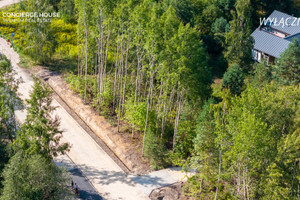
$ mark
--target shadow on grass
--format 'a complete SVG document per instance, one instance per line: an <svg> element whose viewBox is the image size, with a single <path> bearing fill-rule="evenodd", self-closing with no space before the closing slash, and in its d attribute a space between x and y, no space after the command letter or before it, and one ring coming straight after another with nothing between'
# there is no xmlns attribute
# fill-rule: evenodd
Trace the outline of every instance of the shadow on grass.
<svg viewBox="0 0 300 200"><path fill-rule="evenodd" d="M43 65L43 66L47 67L50 71L55 72L59 72L57 73L63 74L67 72L74 72L72 73L76 74L78 70L77 67L77 60L75 59L67 58L61 59L63 58L55 58L50 61L52 62L49 62Z"/></svg>

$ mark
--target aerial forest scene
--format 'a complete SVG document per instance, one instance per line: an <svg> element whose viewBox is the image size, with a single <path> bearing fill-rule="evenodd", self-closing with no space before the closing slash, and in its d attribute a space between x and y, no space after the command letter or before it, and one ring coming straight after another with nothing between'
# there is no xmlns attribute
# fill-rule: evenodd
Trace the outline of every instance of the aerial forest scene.
<svg viewBox="0 0 300 200"><path fill-rule="evenodd" d="M300 200L300 17L300 0L94 0L0 0L0 200L61 200L65 199L110 200Z"/></svg>

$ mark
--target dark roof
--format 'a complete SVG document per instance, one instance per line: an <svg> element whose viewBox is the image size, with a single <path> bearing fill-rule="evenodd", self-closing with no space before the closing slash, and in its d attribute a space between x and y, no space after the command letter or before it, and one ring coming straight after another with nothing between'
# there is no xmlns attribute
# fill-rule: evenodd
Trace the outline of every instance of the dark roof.
<svg viewBox="0 0 300 200"><path fill-rule="evenodd" d="M279 31L286 33L290 35L292 35L300 33L300 23L298 23L298 18L292 16L281 12L276 10L274 10L270 16L268 18L277 20L276 21L276 22L273 21L272 25L271 23L271 27ZM289 23L294 25L287 26L289 25L285 24L286 22L286 18L288 23ZM281 21L279 20L284 19L284 26L283 25L283 24L279 22ZM290 19L287 18L292 18ZM296 20L295 22L293 21Z"/></svg>
<svg viewBox="0 0 300 200"><path fill-rule="evenodd" d="M285 38L284 39L289 41L292 42L295 38L299 40L297 41L300 42L300 33L297 34L293 35L292 35Z"/></svg>
<svg viewBox="0 0 300 200"><path fill-rule="evenodd" d="M265 53L274 57L279 58L281 53L283 53L287 48L290 43L290 41L276 36L266 32L262 30L257 29L250 35L254 37L255 42L254 45L254 49L261 51Z"/></svg>

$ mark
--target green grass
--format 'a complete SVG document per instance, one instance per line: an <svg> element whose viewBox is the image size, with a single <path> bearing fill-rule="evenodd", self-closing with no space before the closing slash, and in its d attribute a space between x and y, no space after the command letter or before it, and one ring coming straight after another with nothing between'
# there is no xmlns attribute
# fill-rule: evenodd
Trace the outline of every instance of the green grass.
<svg viewBox="0 0 300 200"><path fill-rule="evenodd" d="M77 58L78 52L77 37L76 24L65 23L62 19L53 19L50 26L53 31L53 37L55 38L57 45L54 54L51 59L48 63L43 65L49 68L49 70L54 71L61 73L65 73L71 71L77 74ZM14 50L20 54L20 65L25 68L29 68L40 63L35 63L30 57L25 54L24 49L24 44L30 43L30 41L24 41L24 35L26 31L22 30L23 25L24 27L24 22L19 22L7 21L8 19L13 20L18 19L13 17L7 18L3 17L2 12L22 12L19 4L14 4L16 5L9 6L5 8L0 11L0 36L7 40L13 41L13 46ZM15 37L10 36L14 31Z"/></svg>
<svg viewBox="0 0 300 200"><path fill-rule="evenodd" d="M62 74L66 74L71 71L72 72L74 72L74 74L77 74L77 60L70 58L60 58L59 56L55 56L50 62L45 65L50 71L54 71Z"/></svg>

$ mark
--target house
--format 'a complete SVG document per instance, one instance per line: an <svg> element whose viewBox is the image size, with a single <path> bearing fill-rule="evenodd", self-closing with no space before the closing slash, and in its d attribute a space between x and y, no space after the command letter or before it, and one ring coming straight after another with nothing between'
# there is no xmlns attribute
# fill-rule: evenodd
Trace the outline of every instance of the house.
<svg viewBox="0 0 300 200"><path fill-rule="evenodd" d="M251 35L254 39L254 46L252 50L252 56L255 61L261 62L262 57L269 63L274 63L275 59L280 57L280 56L288 47L295 37L300 41L300 19L290 15L283 13L279 11L275 10L268 18L264 18L260 20L260 25Z"/></svg>

